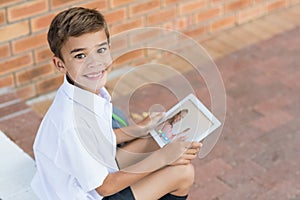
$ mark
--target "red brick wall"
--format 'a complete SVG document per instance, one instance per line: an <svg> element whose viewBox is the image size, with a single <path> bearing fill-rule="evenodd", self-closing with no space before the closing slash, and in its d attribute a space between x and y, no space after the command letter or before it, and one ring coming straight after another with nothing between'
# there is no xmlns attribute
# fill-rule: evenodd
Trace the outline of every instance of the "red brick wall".
<svg viewBox="0 0 300 200"><path fill-rule="evenodd" d="M112 34L118 33L133 28L149 26L159 26L179 30L193 38L199 40L212 32L223 30L254 19L275 11L297 4L300 0L137 0L33 0L0 0L0 88L9 86L17 89L17 91L22 98L29 99L47 93L56 89L62 81L62 76L56 71L52 65L51 60L52 55L48 48L46 40L46 33L50 22L55 14L64 9L71 6L83 6L93 8L97 8L104 13L110 26L110 30ZM134 52L132 56L138 57L142 52Z"/></svg>

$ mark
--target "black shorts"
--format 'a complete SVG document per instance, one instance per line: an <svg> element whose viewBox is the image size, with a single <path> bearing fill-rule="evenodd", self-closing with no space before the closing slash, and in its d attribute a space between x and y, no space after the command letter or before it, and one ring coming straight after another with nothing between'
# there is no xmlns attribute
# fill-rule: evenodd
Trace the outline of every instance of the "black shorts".
<svg viewBox="0 0 300 200"><path fill-rule="evenodd" d="M134 196L130 187L128 187L126 188L121 191L110 196L107 196L102 199L105 200L135 200Z"/></svg>
<svg viewBox="0 0 300 200"><path fill-rule="evenodd" d="M128 187L119 192L110 196L104 197L103 200L135 200L135 198L132 191L130 187ZM187 196L177 196L170 194L166 194L166 195L160 198L160 200L186 200L187 198Z"/></svg>

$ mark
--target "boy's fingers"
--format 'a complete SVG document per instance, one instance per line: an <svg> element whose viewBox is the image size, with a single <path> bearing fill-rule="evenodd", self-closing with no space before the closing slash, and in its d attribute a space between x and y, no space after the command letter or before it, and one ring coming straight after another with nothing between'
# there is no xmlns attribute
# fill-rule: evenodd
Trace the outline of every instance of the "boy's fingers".
<svg viewBox="0 0 300 200"><path fill-rule="evenodd" d="M151 112L149 116L152 117L164 115L164 112Z"/></svg>
<svg viewBox="0 0 300 200"><path fill-rule="evenodd" d="M198 142L192 142L191 144L191 148L201 148L202 147L202 143Z"/></svg>
<svg viewBox="0 0 300 200"><path fill-rule="evenodd" d="M190 161L196 158L197 156L197 154L190 154L182 156L181 160L182 159L183 160Z"/></svg>
<svg viewBox="0 0 300 200"><path fill-rule="evenodd" d="M199 152L198 149L189 149L185 152L188 154L190 154L194 155L198 153Z"/></svg>
<svg viewBox="0 0 300 200"><path fill-rule="evenodd" d="M186 147L185 145L186 149L192 149L201 148L202 147L202 143L198 142L184 142L186 143Z"/></svg>

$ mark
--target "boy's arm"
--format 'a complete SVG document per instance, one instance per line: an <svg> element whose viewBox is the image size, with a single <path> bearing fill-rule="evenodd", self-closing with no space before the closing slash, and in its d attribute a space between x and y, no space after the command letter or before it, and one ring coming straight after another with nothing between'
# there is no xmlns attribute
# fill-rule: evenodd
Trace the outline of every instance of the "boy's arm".
<svg viewBox="0 0 300 200"><path fill-rule="evenodd" d="M102 185L95 189L101 196L108 196L116 193L131 185L136 182L140 180L151 173L152 172L136 173L132 173L121 171L116 171L118 172L111 173L107 176Z"/></svg>
<svg viewBox="0 0 300 200"><path fill-rule="evenodd" d="M133 140L137 138L143 137L147 135L148 135L148 129L145 127L131 126L127 126L129 127L123 127L118 129L114 129L114 131L116 136L117 144L119 144L123 142L127 142Z"/></svg>
<svg viewBox="0 0 300 200"><path fill-rule="evenodd" d="M106 178L103 183L100 187L96 188L96 191L102 196L108 196L114 194L131 185L137 182L146 176L168 165L178 165L187 164L191 162L197 155L201 146L201 143L192 142L194 143L186 142L178 142L174 143L171 143L160 149L154 152L143 160L133 165L121 170L114 173L109 174Z"/></svg>
<svg viewBox="0 0 300 200"><path fill-rule="evenodd" d="M166 165L161 156L153 155L157 152L155 152L143 160L139 162L134 165L117 172L111 173L107 176L103 183L100 187L96 188L96 191L102 196L108 196L116 193L127 187L140 180L154 171ZM147 170L146 171L145 167L149 168L147 166L151 167ZM154 170L149 170L150 168L154 168Z"/></svg>
<svg viewBox="0 0 300 200"><path fill-rule="evenodd" d="M119 143L130 141L134 139L143 137L148 135L150 130L156 126L158 121L163 117L164 113L151 113L149 116L139 123L135 125L124 127L123 127L119 129L114 129L115 134L116 136L117 144L121 144Z"/></svg>

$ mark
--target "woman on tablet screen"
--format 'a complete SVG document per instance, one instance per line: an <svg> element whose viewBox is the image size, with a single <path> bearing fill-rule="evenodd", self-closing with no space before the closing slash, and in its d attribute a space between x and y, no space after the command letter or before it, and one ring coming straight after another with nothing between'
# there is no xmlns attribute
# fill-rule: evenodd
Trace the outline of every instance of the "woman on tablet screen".
<svg viewBox="0 0 300 200"><path fill-rule="evenodd" d="M158 131L159 134L162 139L167 143L171 142L175 137L182 136L179 138L183 140L186 138L182 135L184 134L189 130L191 129L189 128L185 128L187 129L178 132L173 130L174 125L179 122L187 115L188 111L188 109L184 109L182 110L181 110L172 117L168 119L159 126Z"/></svg>

